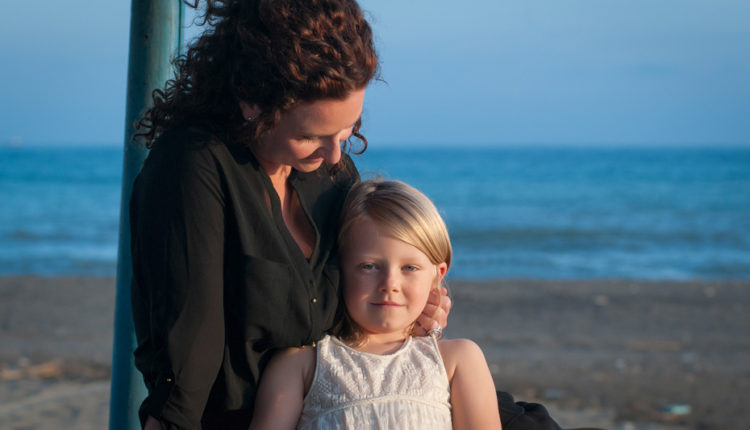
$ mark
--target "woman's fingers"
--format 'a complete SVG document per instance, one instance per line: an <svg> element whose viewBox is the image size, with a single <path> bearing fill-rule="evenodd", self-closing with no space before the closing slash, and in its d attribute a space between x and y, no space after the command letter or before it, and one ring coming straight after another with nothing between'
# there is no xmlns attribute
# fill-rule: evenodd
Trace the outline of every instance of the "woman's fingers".
<svg viewBox="0 0 750 430"><path fill-rule="evenodd" d="M417 319L413 332L415 336L427 336L429 329L425 329L425 327L430 327L434 323L435 327L437 324L432 318L428 317L423 314L421 314Z"/></svg>
<svg viewBox="0 0 750 430"><path fill-rule="evenodd" d="M443 318L441 321L441 325L444 329L447 325L447 319L451 309L452 303L451 298L447 294L447 290L444 288L442 288L442 298L440 304L440 308L442 312Z"/></svg>
<svg viewBox="0 0 750 430"><path fill-rule="evenodd" d="M435 292L431 293L423 311L417 319L417 323L414 330L416 335L421 336L427 335L430 330L440 327L444 329L447 325L447 317L450 311L452 304L451 300L447 295L447 290L444 288L440 288L440 296Z"/></svg>

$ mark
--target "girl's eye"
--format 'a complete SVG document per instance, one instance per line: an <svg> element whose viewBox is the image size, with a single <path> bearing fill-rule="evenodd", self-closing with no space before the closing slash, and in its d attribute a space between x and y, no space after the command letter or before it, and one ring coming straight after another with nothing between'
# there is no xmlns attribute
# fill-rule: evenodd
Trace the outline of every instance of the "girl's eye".
<svg viewBox="0 0 750 430"><path fill-rule="evenodd" d="M365 270L373 270L375 269L375 265L371 263L364 263L360 265L360 269Z"/></svg>
<svg viewBox="0 0 750 430"><path fill-rule="evenodd" d="M418 270L418 267L413 265L406 265L408 266L404 266L404 270L409 272L413 272Z"/></svg>

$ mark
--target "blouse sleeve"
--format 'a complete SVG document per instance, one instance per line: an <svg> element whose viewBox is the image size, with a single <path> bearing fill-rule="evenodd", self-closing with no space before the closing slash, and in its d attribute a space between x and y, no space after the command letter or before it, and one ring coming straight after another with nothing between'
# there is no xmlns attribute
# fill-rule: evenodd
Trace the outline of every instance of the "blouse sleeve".
<svg viewBox="0 0 750 430"><path fill-rule="evenodd" d="M220 369L225 341L223 297L224 201L219 168L208 150L160 151L155 147L136 181L131 202L131 237L134 277L132 286L133 312L138 346L135 353L136 367L143 373L149 393L141 408L140 414L142 420L148 415L154 416L168 429L198 428L212 386Z"/></svg>

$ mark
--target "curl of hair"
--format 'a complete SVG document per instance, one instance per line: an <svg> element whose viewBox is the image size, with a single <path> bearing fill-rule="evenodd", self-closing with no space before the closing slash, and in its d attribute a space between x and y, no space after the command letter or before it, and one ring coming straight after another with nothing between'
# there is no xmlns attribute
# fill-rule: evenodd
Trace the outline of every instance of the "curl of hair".
<svg viewBox="0 0 750 430"><path fill-rule="evenodd" d="M345 99L352 91L364 88L378 72L378 59L374 49L371 29L355 0L203 0L204 10L200 24L209 26L188 48L186 54L175 58L176 75L174 79L167 81L164 88L153 91L153 105L136 124L148 147L165 130L176 125L202 125L227 142L249 145L277 124L283 112L297 104L324 99ZM260 108L260 115L251 122L243 118L239 102ZM361 140L363 153L368 143L359 132L361 120L355 124L352 135ZM200 0L186 2L190 7L198 8Z"/></svg>
<svg viewBox="0 0 750 430"><path fill-rule="evenodd" d="M452 258L452 248L447 228L437 209L430 199L414 187L400 181L390 180L370 179L354 185L347 196L343 207L338 239L342 252L346 252L350 231L355 222L367 217L374 222L390 236L417 248L435 265L445 262L449 269ZM349 316L342 299L337 310L336 320L332 333L343 340L353 345L360 345L363 339L362 329Z"/></svg>

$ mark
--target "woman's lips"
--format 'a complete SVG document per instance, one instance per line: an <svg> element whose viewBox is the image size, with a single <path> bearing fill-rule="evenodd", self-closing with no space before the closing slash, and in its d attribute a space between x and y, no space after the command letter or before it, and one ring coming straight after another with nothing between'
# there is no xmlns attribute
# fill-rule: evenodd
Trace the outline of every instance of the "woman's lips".
<svg viewBox="0 0 750 430"><path fill-rule="evenodd" d="M305 158L306 161L310 162L314 162L323 161L325 157L324 158L325 153L319 152L314 152Z"/></svg>

